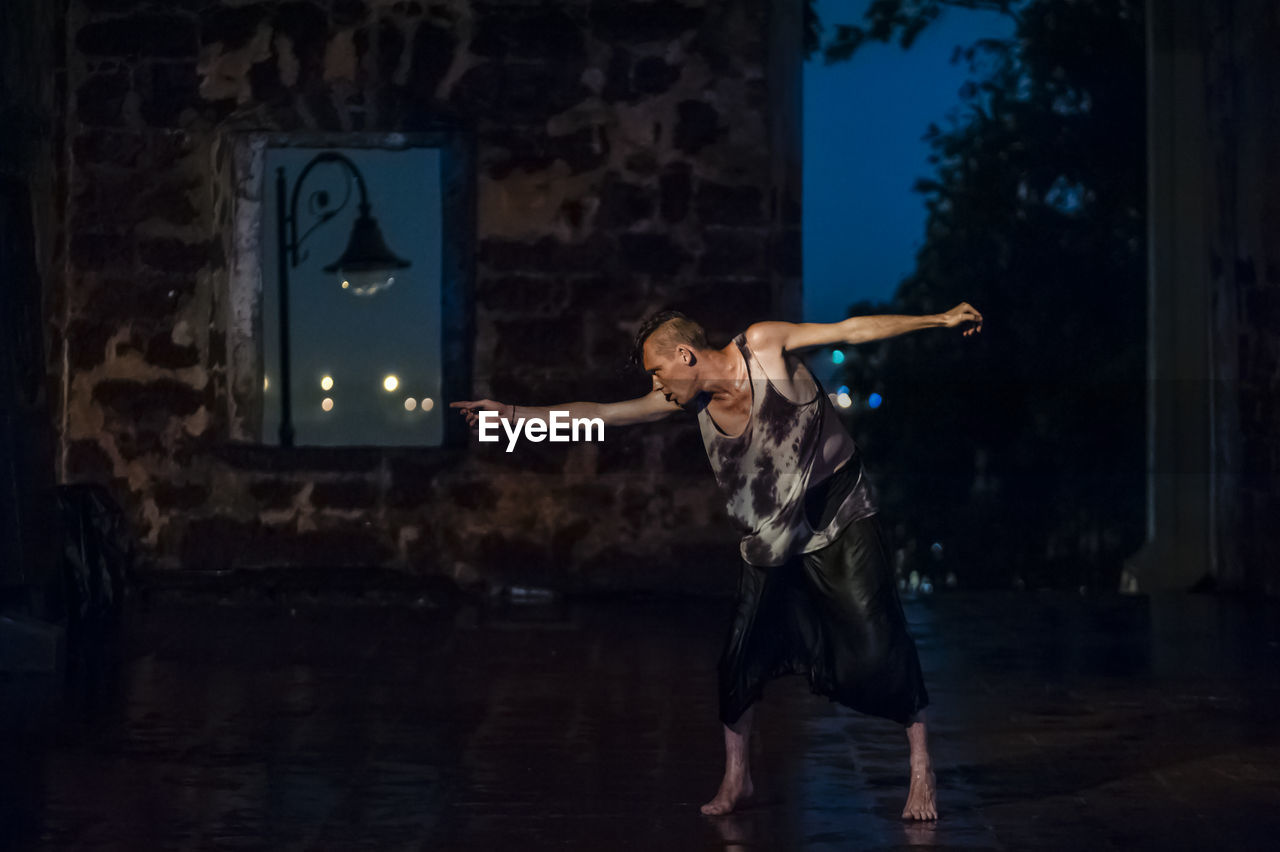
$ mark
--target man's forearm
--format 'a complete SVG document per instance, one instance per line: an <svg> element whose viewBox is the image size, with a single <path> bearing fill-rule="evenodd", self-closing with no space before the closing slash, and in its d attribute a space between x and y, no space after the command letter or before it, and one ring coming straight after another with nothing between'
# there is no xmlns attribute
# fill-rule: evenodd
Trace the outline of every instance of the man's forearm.
<svg viewBox="0 0 1280 852"><path fill-rule="evenodd" d="M595 402L573 402L549 406L512 405L512 411L503 413L504 419L509 416L519 419L537 419L546 421L550 419L550 413L554 411L567 412L570 419L593 418L600 416L599 411L600 404Z"/></svg>
<svg viewBox="0 0 1280 852"><path fill-rule="evenodd" d="M513 416L517 419L550 421L553 411L571 422L599 420L602 424L610 426L621 426L652 422L680 410L678 405L664 401L661 393L654 391L641 397L617 402L572 402L549 407L517 405L503 414Z"/></svg>
<svg viewBox="0 0 1280 852"><path fill-rule="evenodd" d="M928 328L943 327L945 322L941 314L930 314L921 316L899 315L879 315L851 317L845 320L847 343L856 344L891 338L903 334Z"/></svg>

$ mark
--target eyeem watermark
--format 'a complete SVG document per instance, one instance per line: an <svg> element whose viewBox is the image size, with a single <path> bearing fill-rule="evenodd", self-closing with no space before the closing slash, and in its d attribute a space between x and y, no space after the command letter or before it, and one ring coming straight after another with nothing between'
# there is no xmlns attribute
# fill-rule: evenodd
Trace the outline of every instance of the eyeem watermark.
<svg viewBox="0 0 1280 852"><path fill-rule="evenodd" d="M500 440L497 428L499 421L508 438L507 452L513 452L523 429L524 438L533 442L548 440L552 442L604 441L604 421L600 418L571 418L568 411L552 410L548 419L517 417L514 421L502 419L497 411L481 411L478 415L478 440L482 442L496 442Z"/></svg>

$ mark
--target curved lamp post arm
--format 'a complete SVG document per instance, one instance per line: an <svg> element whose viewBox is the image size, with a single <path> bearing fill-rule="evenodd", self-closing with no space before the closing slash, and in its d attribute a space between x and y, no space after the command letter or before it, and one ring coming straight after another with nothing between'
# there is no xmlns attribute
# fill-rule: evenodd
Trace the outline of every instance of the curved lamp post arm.
<svg viewBox="0 0 1280 852"><path fill-rule="evenodd" d="M295 181L289 202L287 219L289 230L287 239L282 245L288 250L290 266L295 267L301 262L298 253L301 245L314 230L337 215L349 203L351 180L354 176L359 193L359 210L361 216L367 216L370 209L366 184L361 173L349 158L339 152L327 151L319 154L306 164ZM328 192L321 191L311 196L312 211L319 217L302 235L298 235L298 219L297 212L299 196L303 183L313 168L324 163L335 163L343 166L347 174L346 192L340 203L329 209ZM278 170L278 182L283 184L283 168Z"/></svg>

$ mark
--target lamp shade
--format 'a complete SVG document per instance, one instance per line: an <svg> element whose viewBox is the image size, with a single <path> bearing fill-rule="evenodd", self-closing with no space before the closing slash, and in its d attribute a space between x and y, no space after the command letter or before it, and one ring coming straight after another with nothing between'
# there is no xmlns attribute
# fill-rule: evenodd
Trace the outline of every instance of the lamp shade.
<svg viewBox="0 0 1280 852"><path fill-rule="evenodd" d="M367 214L362 214L356 218L347 247L339 259L322 270L327 273L339 273L342 277L343 287L358 295L371 295L392 285L395 280L394 271L410 267L410 262L395 255L387 246L376 220Z"/></svg>

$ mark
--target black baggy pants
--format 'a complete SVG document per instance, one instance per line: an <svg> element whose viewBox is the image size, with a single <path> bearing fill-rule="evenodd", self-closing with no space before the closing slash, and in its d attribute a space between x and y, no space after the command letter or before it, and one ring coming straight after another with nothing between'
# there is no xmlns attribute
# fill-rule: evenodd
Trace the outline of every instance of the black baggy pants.
<svg viewBox="0 0 1280 852"><path fill-rule="evenodd" d="M718 667L720 718L727 725L734 725L752 703L762 698L765 682L790 673L807 676L811 690L858 711L906 724L928 701L915 644L909 633L877 516L850 522L836 540L823 549L795 557L783 565L765 568L742 563L733 621Z"/></svg>

